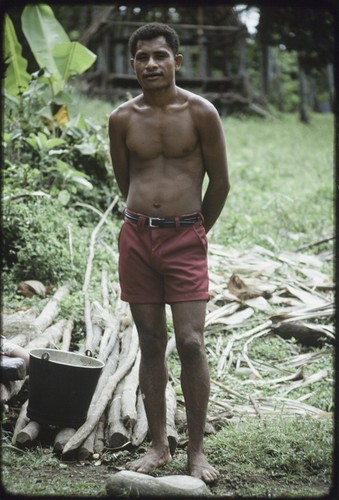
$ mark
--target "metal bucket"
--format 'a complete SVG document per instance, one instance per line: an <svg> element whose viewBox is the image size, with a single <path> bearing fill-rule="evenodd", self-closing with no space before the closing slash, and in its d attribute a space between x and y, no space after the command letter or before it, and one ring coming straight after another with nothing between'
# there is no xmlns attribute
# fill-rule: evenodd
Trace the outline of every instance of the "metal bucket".
<svg viewBox="0 0 339 500"><path fill-rule="evenodd" d="M64 427L68 426L77 428L85 422L90 403L104 364L103 362L90 356L66 351L43 348L39 348L30 350L29 383L29 398L27 412L28 418L37 422Z"/></svg>

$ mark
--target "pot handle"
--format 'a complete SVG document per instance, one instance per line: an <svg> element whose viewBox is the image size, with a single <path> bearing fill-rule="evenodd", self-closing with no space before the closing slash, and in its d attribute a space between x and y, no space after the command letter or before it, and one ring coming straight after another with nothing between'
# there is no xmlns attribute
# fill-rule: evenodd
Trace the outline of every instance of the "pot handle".
<svg viewBox="0 0 339 500"><path fill-rule="evenodd" d="M49 361L50 357L49 353L47 352L46 352L42 354L41 359L45 361Z"/></svg>
<svg viewBox="0 0 339 500"><path fill-rule="evenodd" d="M85 355L89 357L93 357L92 351L89 349L88 349L85 351Z"/></svg>

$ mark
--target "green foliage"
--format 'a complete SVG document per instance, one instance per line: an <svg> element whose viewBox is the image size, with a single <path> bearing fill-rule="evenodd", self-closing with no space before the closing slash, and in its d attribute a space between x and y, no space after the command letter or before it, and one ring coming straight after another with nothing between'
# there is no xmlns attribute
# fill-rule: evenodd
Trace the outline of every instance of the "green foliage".
<svg viewBox="0 0 339 500"><path fill-rule="evenodd" d="M5 77L5 87L9 95L16 96L24 91L28 86L32 76L27 71L27 60L22 57L22 48L17 38L13 24L8 15L5 15L4 30L5 34L4 39L4 49L5 63L8 64Z"/></svg>
<svg viewBox="0 0 339 500"><path fill-rule="evenodd" d="M81 280L84 272L85 258L89 233L88 229L79 226L77 221L59 202L46 198L36 198L23 201L5 202L3 206L2 231L3 245L3 269L8 278L16 283L25 279L34 279L55 284L75 279ZM70 231L72 235L72 252L70 246Z"/></svg>
<svg viewBox="0 0 339 500"><path fill-rule="evenodd" d="M5 155L4 184L4 194L12 196L21 190L41 190L57 198L64 206L73 202L75 196L83 196L83 200L105 209L112 195L112 170L107 166L109 162L107 141L102 137L101 128L88 119L84 119L80 114L70 120L68 114L68 107L72 99L72 93L65 86L71 76L82 73L92 65L96 56L80 44L69 40L68 36L56 19L50 7L40 4L25 7L22 16L23 31L41 70L33 75L31 81L25 86L19 78L19 70L15 72L16 78L14 88L11 76L21 62L21 70L25 69L26 64L21 55L21 47L18 42L10 19L6 18L6 58L13 62L7 69L7 92L15 96L20 92L20 98L12 98L7 94L6 104L4 143Z"/></svg>
<svg viewBox="0 0 339 500"><path fill-rule="evenodd" d="M274 50L275 58L275 63L276 69L272 83L272 87L270 91L270 104L281 112L289 113L298 111L300 98L299 97L299 84L296 71L297 67L297 54L294 52L290 52L277 48Z"/></svg>
<svg viewBox="0 0 339 500"><path fill-rule="evenodd" d="M5 118L5 132L3 138L3 142L5 153L5 167L3 172L4 186L4 195L12 195L30 190L41 190L58 198L62 204L67 205L81 198L87 203L91 203L103 209L107 207L112 195L113 185L113 175L112 170L108 165L108 145L102 133L101 127L80 115L64 124L59 130L59 137L55 137L52 132L46 126L41 132L41 124L36 116L29 124L29 113L36 107L33 96L28 96L27 102L19 110L9 104Z"/></svg>
<svg viewBox="0 0 339 500"><path fill-rule="evenodd" d="M335 24L334 9L333 12L328 8L320 6L312 8L306 8L303 6L274 7L270 6L260 6L260 20L258 26L258 40L267 45L276 46L283 44L290 51L297 51L301 62L305 70L311 71L312 69L326 66L329 63L334 63L334 42Z"/></svg>
<svg viewBox="0 0 339 500"><path fill-rule="evenodd" d="M96 56L84 46L77 42L71 42L63 28L54 16L53 12L49 6L42 4L25 7L22 14L22 28L31 49L40 69L36 76L38 80L46 86L45 95L49 89L48 100L46 94L46 103L52 106L53 102L57 102L65 98L62 92L70 77L83 73L94 63ZM31 76L26 72L27 62L22 56L22 48L16 36L12 21L6 15L5 22L5 58L8 65L5 77L5 90L9 95L16 96L27 90L31 81Z"/></svg>

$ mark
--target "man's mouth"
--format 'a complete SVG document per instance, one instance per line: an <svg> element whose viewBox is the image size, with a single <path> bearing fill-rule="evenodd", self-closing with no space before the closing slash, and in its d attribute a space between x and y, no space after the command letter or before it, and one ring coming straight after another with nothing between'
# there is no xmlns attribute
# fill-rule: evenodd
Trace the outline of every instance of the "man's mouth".
<svg viewBox="0 0 339 500"><path fill-rule="evenodd" d="M151 72L153 73L148 73L144 75L144 78L149 79L155 79L161 76L161 73L159 72Z"/></svg>

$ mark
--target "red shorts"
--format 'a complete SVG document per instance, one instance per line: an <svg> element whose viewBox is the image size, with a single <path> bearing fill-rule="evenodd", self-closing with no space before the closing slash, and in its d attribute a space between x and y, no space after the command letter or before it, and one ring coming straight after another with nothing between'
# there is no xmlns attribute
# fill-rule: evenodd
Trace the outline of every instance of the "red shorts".
<svg viewBox="0 0 339 500"><path fill-rule="evenodd" d="M201 220L192 225L167 228L156 228L138 224L126 220L122 226L119 237L119 275L121 291L121 299L131 303L169 303L202 300L209 300L208 285L207 250L207 237Z"/></svg>

